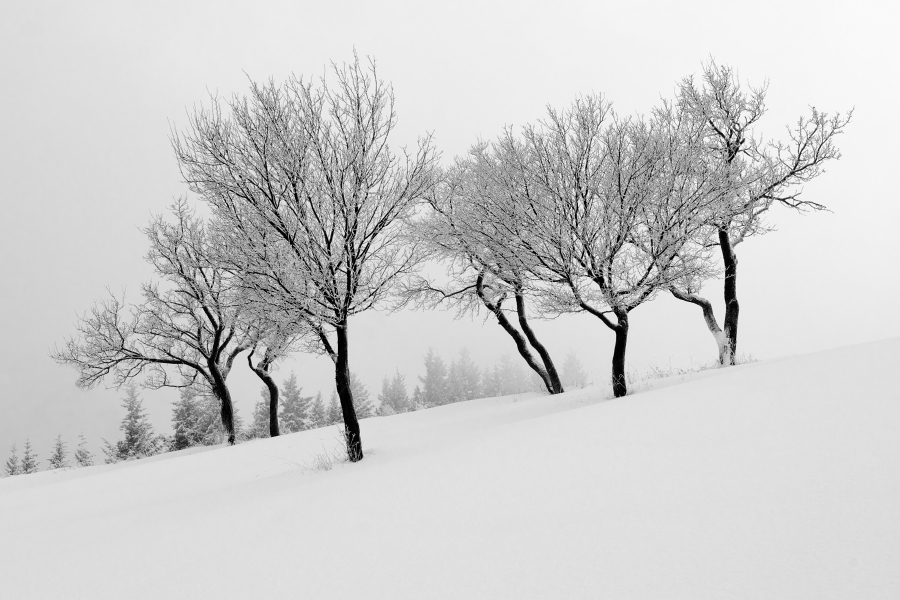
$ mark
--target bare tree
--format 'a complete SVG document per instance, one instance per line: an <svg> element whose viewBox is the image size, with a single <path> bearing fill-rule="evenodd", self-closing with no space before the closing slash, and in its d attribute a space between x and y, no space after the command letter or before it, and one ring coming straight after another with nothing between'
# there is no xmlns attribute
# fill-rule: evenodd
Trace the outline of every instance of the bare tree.
<svg viewBox="0 0 900 600"><path fill-rule="evenodd" d="M264 313L264 307L259 299L246 301L245 314L253 315L247 327L250 350L247 358L249 367L263 382L269 393L269 435L274 438L280 434L278 417L279 389L271 375L271 370L275 363L286 356L303 343L308 347L310 330L304 321L293 321L289 317ZM261 357L254 361L257 351L261 351Z"/></svg>
<svg viewBox="0 0 900 600"><path fill-rule="evenodd" d="M221 419L231 445L235 440L233 404L226 380L235 358L247 345L239 326L240 307L235 301L232 283L226 273L211 261L208 235L202 221L193 214L182 199L172 208L176 220L172 224L158 216L145 231L152 245L147 258L163 281L144 284L142 288L143 302L128 308L113 295L99 302L77 322L78 334L51 354L57 362L74 366L79 372L78 387L90 388L109 376L117 387L142 377L143 386L152 389L188 386L199 382L208 387L221 404Z"/></svg>
<svg viewBox="0 0 900 600"><path fill-rule="evenodd" d="M564 391L559 375L548 350L539 340L529 322L526 307L529 290L528 270L521 263L512 234L518 228L510 222L518 217L514 198L497 185L499 163L491 156L486 144L478 144L471 150L468 158L456 161L429 199L431 214L417 224L418 235L432 257L440 257L447 267L448 280L441 284L421 278L408 290L426 304L450 303L456 305L459 315L478 310L483 305L513 340L520 355L541 380L549 393L556 394ZM503 305L509 299L513 299L518 328L511 322Z"/></svg>
<svg viewBox="0 0 900 600"><path fill-rule="evenodd" d="M568 110L549 110L547 120L525 127L520 140L509 129L494 146L506 195L514 196L519 218L502 221L516 225L512 236L520 262L543 285L540 292L544 309L557 312L584 311L595 316L616 335L612 363L612 384L615 397L626 394L625 358L630 312L676 280L704 268L703 247L693 242L706 214L718 199L717 174L691 158L693 150L700 141L698 130L677 111L660 111L650 119L614 117L602 97L591 96L578 99Z"/></svg>
<svg viewBox="0 0 900 600"><path fill-rule="evenodd" d="M436 157L429 137L420 140L416 154L394 154L388 143L396 122L392 89L378 75L373 61L365 68L356 58L352 64L333 67L334 83L323 79L317 84L293 77L282 86L252 84L249 97L234 97L225 107L215 98L209 108L195 110L187 132L173 135L173 143L183 176L193 192L209 203L230 232L234 252L242 258L241 277L278 313L306 323L316 335L320 350L333 359L350 460L357 461L363 457L360 433L350 387L348 322L350 316L385 303L400 276L410 273L422 255L405 237L401 225L432 184Z"/></svg>
<svg viewBox="0 0 900 600"><path fill-rule="evenodd" d="M747 237L769 231L763 219L770 208L778 204L803 212L825 210L823 205L800 197L802 184L820 175L828 161L841 158L834 139L843 132L851 119L852 111L844 115L822 113L812 106L808 116L801 116L793 126L787 127L788 140L763 143L755 136L755 127L765 113L766 86L744 89L732 68L710 61L703 66L702 82L698 85L691 77L683 79L678 88L678 107L704 128L704 144L696 160L718 165L724 181L723 200L710 218L707 244L719 247L724 267L724 286L725 314L722 328L718 323L710 302L698 294L704 278L689 277L670 286L671 293L678 299L698 305L703 310L704 321L718 344L720 365L734 365L737 346L739 307L737 291L737 257L734 248Z"/></svg>

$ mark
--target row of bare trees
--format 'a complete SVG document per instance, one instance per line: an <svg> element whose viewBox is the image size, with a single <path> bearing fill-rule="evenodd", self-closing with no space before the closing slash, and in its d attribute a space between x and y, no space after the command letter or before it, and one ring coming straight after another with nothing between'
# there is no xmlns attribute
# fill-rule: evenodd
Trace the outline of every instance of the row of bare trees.
<svg viewBox="0 0 900 600"><path fill-rule="evenodd" d="M551 356L528 321L574 311L592 314L616 335L611 377L615 396L626 394L625 358L630 312L662 291L700 306L724 365L735 362L738 316L735 245L767 229L762 217L777 203L801 210L825 207L799 198L799 185L818 175L826 161L840 157L834 141L850 118L813 111L790 128L787 142L764 142L753 128L764 113L765 88L744 90L732 70L708 62L701 82L683 79L674 98L643 118L618 116L601 96L586 96L518 132L508 127L494 142L477 142L468 154L442 170L429 135L420 139L414 152L395 151L388 143L396 123L393 93L371 63L356 61L333 69L333 80L253 83L249 94L195 109L184 132L172 131L173 147L187 186L210 210L210 219L200 219L182 199L173 206L174 223L157 217L146 230L151 246L148 257L162 281L142 286L143 301L128 309L115 297L99 303L78 322L78 334L53 354L57 360L79 368L79 385L89 388L108 376L118 385L141 377L148 388L202 386L220 400L222 423L234 443L234 412L226 380L237 356L246 350L249 365L270 390L270 435L278 435L278 390L269 373L274 363L292 351L319 352L332 359L350 461L364 457L350 382L350 316L378 306L401 307L411 300L427 306L450 303L461 312L485 309L512 338L520 355L552 394L565 391ZM726 315L720 328L709 301L699 296L700 285L717 275L716 247L724 267ZM443 276L424 277L420 267L427 258L445 266Z"/></svg>

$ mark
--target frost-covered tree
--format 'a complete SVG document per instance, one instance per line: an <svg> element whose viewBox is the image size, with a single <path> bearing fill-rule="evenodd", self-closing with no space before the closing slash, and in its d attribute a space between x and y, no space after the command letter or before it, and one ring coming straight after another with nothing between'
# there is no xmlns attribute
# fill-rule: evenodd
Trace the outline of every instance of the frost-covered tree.
<svg viewBox="0 0 900 600"><path fill-rule="evenodd" d="M327 421L326 408L320 391L318 393L310 406L309 413L310 428L319 428L327 425Z"/></svg>
<svg viewBox="0 0 900 600"><path fill-rule="evenodd" d="M56 439L54 445L51 455L48 461L50 465L49 469L64 469L69 467L70 465L67 458L66 446L62 439L61 433Z"/></svg>
<svg viewBox="0 0 900 600"><path fill-rule="evenodd" d="M494 368L494 383L496 395L508 395L527 392L529 387L528 379L525 373L519 364L512 361L509 355L503 355L498 363Z"/></svg>
<svg viewBox="0 0 900 600"><path fill-rule="evenodd" d="M122 406L126 409L126 414L120 425L120 430L124 432L124 439L118 441L114 444L104 439L104 446L103 450L106 455L106 462L111 463L148 457L165 451L165 441L161 436L157 436L144 408L142 401L135 385L129 385Z"/></svg>
<svg viewBox="0 0 900 600"><path fill-rule="evenodd" d="M39 469L37 454L33 452L31 445L30 440L26 439L23 455L21 461L20 470L21 474L29 474L37 472Z"/></svg>
<svg viewBox="0 0 900 600"><path fill-rule="evenodd" d="M555 313L584 311L595 316L616 335L611 367L614 396L626 394L625 353L631 312L673 282L707 269L705 248L695 240L703 222L721 196L721 173L710 165L694 160L703 141L701 127L678 111L660 111L647 118L622 118L612 114L606 101L593 95L576 100L569 108L559 111L550 108L546 119L524 127L520 138L510 128L491 146L489 158L497 165L497 192L513 196L516 218L498 221L516 228L509 237L512 253L535 281L544 312Z"/></svg>
<svg viewBox="0 0 900 600"><path fill-rule="evenodd" d="M248 439L265 438L270 436L270 392L266 386L261 391L261 398L254 406L251 423L245 433Z"/></svg>
<svg viewBox="0 0 900 600"><path fill-rule="evenodd" d="M351 386L353 394L355 411L359 419L371 417L375 415L375 406L370 397L370 393L367 387L359 378L356 373L351 372Z"/></svg>
<svg viewBox="0 0 900 600"><path fill-rule="evenodd" d="M248 363L251 369L261 380L268 390L269 424L268 437L277 437L280 432L279 408L282 404L280 397L280 391L272 376L271 371L277 362L297 348L309 349L310 343L309 339L310 329L304 320L292 320L288 316L275 314L252 285L244 289L245 314L248 324L248 337L252 345L248 358ZM240 272L241 259L235 261L228 252L223 252L221 260L224 264L231 265ZM289 423L291 428L288 432L299 431L292 415L285 423Z"/></svg>
<svg viewBox="0 0 900 600"><path fill-rule="evenodd" d="M424 359L425 375L419 377L422 387L422 402L425 407L439 406L445 404L449 401L448 378L448 372L446 364L440 356L430 347Z"/></svg>
<svg viewBox="0 0 900 600"><path fill-rule="evenodd" d="M201 386L195 385L180 389L179 399L173 404L172 424L174 432L170 447L173 451L199 445L213 445L220 442L222 427L219 413L218 400L207 391L203 390Z"/></svg>
<svg viewBox="0 0 900 600"><path fill-rule="evenodd" d="M677 89L677 108L702 126L703 143L695 160L718 166L724 178L725 192L717 208L709 217L706 244L719 248L723 264L725 313L721 327L710 302L698 294L705 278L690 274L670 287L674 298L700 306L706 324L718 344L720 365L731 365L735 363L739 315L737 288L737 257L734 248L748 237L770 231L764 220L770 208L779 204L800 212L824 210L825 206L816 202L800 198L801 186L819 176L827 163L841 157L835 141L850 122L852 111L846 115L822 113L814 107L787 129L787 139L763 143L756 131L756 126L765 113L766 86L743 88L734 69L711 60L704 65L700 83L691 76L682 80Z"/></svg>
<svg viewBox="0 0 900 600"><path fill-rule="evenodd" d="M52 355L57 362L74 366L79 372L78 387L91 388L109 375L118 387L143 377L142 385L147 388L180 387L202 382L219 401L221 421L231 444L235 439L234 409L226 380L235 358L247 345L240 327L240 307L231 277L215 263L207 228L180 199L173 207L174 224L158 216L145 231L152 245L147 258L163 281L144 284L142 288L143 302L128 309L114 296L97 304L79 320L77 337L70 339Z"/></svg>
<svg viewBox="0 0 900 600"><path fill-rule="evenodd" d="M408 411L410 402L405 382L405 376L401 375L398 368L392 378L384 377L382 383L382 389L378 397L379 402L378 415L388 415L400 413Z"/></svg>
<svg viewBox="0 0 900 600"><path fill-rule="evenodd" d="M6 476L14 476L22 473L20 461L17 452L16 444L14 443L11 448L11 453L4 466L4 472Z"/></svg>
<svg viewBox="0 0 900 600"><path fill-rule="evenodd" d="M329 425L341 423L343 414L341 405L336 391L333 391L327 408L326 419L326 425Z"/></svg>
<svg viewBox="0 0 900 600"><path fill-rule="evenodd" d="M583 388L587 383L587 376L581 362L573 351L569 351L563 364L562 375L566 385L575 388Z"/></svg>
<svg viewBox="0 0 900 600"><path fill-rule="evenodd" d="M445 303L456 307L458 317L485 308L514 342L519 354L530 368L541 377L550 393L563 392L554 363L546 346L540 342L529 320L528 298L537 292L523 253L517 250L520 235L528 224L528 218L521 215L517 195L510 192L504 163L495 156L486 144L478 144L471 149L468 157L459 160L448 170L429 198L430 213L416 224L416 234L432 256L444 263L446 274L443 280L419 278L408 290L408 294L427 307ZM508 309L508 301L514 304L515 309Z"/></svg>
<svg viewBox="0 0 900 600"><path fill-rule="evenodd" d="M451 362L450 372L448 376L449 381L450 395L457 401L462 401L474 399L480 397L481 393L481 374L477 366L472 360L469 352L467 348L463 348L460 352L459 357Z"/></svg>
<svg viewBox="0 0 900 600"><path fill-rule="evenodd" d="M79 442L74 454L74 458L78 467L94 466L94 458L92 453L88 450L86 441L83 434L79 434Z"/></svg>
<svg viewBox="0 0 900 600"><path fill-rule="evenodd" d="M242 278L279 313L308 324L318 338L319 348L333 360L350 461L364 457L350 382L349 349L349 317L388 302L399 279L411 272L422 257L417 245L410 244L401 226L433 183L437 157L427 136L421 140L415 154L396 154L389 145L396 122L392 88L379 77L373 61L367 68L357 58L350 64L333 67L333 80L310 81L294 77L283 84L252 85L248 97L234 97L225 107L217 100L193 113L188 130L172 140L182 173L191 190L208 202L231 235L229 242L241 264Z"/></svg>
<svg viewBox="0 0 900 600"><path fill-rule="evenodd" d="M281 422L285 432L290 433L303 430L309 428L309 415L310 405L313 399L312 397L302 396L301 389L298 385L296 374L292 372L285 382L282 397L281 418Z"/></svg>
<svg viewBox="0 0 900 600"><path fill-rule="evenodd" d="M416 385L414 389L413 393L410 399L410 411L416 411L421 409L425 407L423 398L423 394L421 389L419 385Z"/></svg>

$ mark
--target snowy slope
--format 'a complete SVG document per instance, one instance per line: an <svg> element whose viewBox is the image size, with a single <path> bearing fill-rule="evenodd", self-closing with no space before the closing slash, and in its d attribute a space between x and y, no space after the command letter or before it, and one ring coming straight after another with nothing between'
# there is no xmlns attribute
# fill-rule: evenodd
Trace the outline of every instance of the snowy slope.
<svg viewBox="0 0 900 600"><path fill-rule="evenodd" d="M316 471L316 456L339 447L336 429L311 431L224 448L180 452L132 463L18 477L0 481L0 598L685 598L774 598L797 599L900 598L900 400L896 369L900 362L900 338L843 349L713 371L614 401L587 388L556 397L533 395L482 400L362 422L366 459Z"/></svg>

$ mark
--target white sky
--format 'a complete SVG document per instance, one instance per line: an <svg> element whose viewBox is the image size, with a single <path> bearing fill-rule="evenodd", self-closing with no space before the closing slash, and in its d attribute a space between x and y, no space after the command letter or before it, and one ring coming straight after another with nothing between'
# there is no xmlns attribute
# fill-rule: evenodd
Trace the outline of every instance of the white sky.
<svg viewBox="0 0 900 600"><path fill-rule="evenodd" d="M74 318L110 289L134 291L152 273L142 259L147 247L139 228L184 191L168 141L170 123L182 127L186 108L205 101L210 90L224 96L247 91L247 79L320 74L329 60L347 61L354 51L377 58L382 75L394 84L399 120L396 143L412 143L421 132L432 131L446 162L480 137L493 138L505 124L521 125L542 116L544 105L565 106L579 93L604 93L621 114L647 110L683 76L697 72L707 56L738 68L743 80L770 82L765 132L776 136L811 105L828 112L856 107L854 120L839 143L845 157L805 190L808 198L829 206L833 212L800 217L778 209L770 217L779 230L739 246L740 351L767 358L899 335L896 227L900 215L894 183L896 119L898 44L886 3L854 2L852 12L835 3L564 3L448 3L436 8L417 2L216 3L182 1L129 5L119 2L30 2L6 7L0 23L0 347L0 456L29 436L43 461L57 432L72 443L80 430L96 448L100 437L116 440L122 412L114 390L77 391L74 371L51 362L47 351L73 332ZM448 359L465 345L483 365L515 348L494 322L454 321L450 312L365 315L351 322L351 364L376 395L381 377L399 366L411 388L429 345ZM651 363L680 365L713 359L716 349L696 307L663 297L632 312L629 363L638 372ZM575 349L595 380L607 380L613 334L587 314L536 324L558 361ZM294 368L306 392L329 394L333 381L328 361L302 357L282 367L279 376ZM244 416L258 397L258 382L242 361L230 380ZM158 429L168 432L170 391L144 394ZM704 290L722 312L720 281Z"/></svg>

